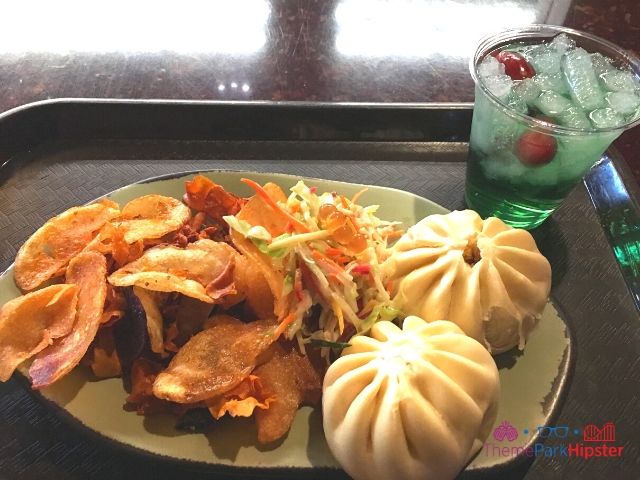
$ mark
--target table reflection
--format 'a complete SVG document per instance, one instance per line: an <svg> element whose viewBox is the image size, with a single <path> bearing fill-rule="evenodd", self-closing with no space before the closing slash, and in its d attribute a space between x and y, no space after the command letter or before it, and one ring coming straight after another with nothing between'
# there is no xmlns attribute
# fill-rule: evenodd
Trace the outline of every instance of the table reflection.
<svg viewBox="0 0 640 480"><path fill-rule="evenodd" d="M193 53L203 53L237 55L253 54L263 49L266 43L266 29L271 9L270 3L266 0L245 0L223 1L191 0L172 1L164 0L112 0L106 4L84 0L32 1L3 2L3 25L0 31L0 52L9 53L45 52L51 54L66 54L70 52L91 53L151 53L168 52L188 54Z"/></svg>
<svg viewBox="0 0 640 480"><path fill-rule="evenodd" d="M461 2L446 0L428 1L405 0L396 2L361 0L344 0L336 7L335 20L337 24L336 49L340 54L349 56L384 57L426 57L435 54L458 57L468 57L482 36L504 29L530 24L538 20L539 6L534 2L521 3L515 2Z"/></svg>

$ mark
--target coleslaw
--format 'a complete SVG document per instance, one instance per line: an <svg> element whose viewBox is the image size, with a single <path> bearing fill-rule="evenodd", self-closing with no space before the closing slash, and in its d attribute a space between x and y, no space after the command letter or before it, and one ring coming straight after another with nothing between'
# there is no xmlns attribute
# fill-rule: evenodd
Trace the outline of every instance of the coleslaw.
<svg viewBox="0 0 640 480"><path fill-rule="evenodd" d="M398 228L400 222L384 221L375 216L379 207L375 205L363 207L356 202L367 189L359 192L350 199L336 193L319 193L300 180L292 189L286 202L275 202L261 186L251 180L243 179L271 208L280 210L288 220L286 233L274 238L264 227L250 224L233 216L222 217L230 227L251 241L259 250L270 258L273 267L284 275L282 294L287 300L287 310L280 320L274 335L297 341L301 351L305 353L305 346L310 344L320 348L323 357L328 358L331 350L344 348L353 334L367 332L377 321L394 319L398 313L390 304L390 295L382 280L380 267L387 255L387 243L403 233Z"/></svg>

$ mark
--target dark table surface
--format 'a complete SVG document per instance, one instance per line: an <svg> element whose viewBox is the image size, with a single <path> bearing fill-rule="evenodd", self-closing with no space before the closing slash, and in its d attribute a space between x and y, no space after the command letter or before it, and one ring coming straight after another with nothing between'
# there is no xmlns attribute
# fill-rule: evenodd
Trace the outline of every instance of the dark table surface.
<svg viewBox="0 0 640 480"><path fill-rule="evenodd" d="M437 0L412 1L344 0L340 1L230 0L207 2L182 0L167 8L146 0L131 2L114 0L97 8L78 2L40 2L24 0L3 6L3 25L0 29L0 112L38 100L63 97L222 100L279 100L349 102L473 102L473 84L466 65L478 38L487 32L533 23L560 24L592 32L640 55L640 2L634 0ZM615 143L640 183L640 127L623 134ZM536 467L526 477L541 478L546 467ZM561 466L555 465L554 472L562 472Z"/></svg>
<svg viewBox="0 0 640 480"><path fill-rule="evenodd" d="M184 0L166 8L145 0L130 2L115 0L100 7L82 7L80 2L43 2L23 0L3 6L3 26L0 30L0 111L38 100L65 97L278 100L373 102L462 102L473 100L472 82L467 69L468 58L478 38L486 33L533 22L562 24L597 34L639 54L640 50L640 3L636 0L397 0L392 2L357 0L223 0L212 2ZM640 127L621 136L615 144L626 157L640 180Z"/></svg>

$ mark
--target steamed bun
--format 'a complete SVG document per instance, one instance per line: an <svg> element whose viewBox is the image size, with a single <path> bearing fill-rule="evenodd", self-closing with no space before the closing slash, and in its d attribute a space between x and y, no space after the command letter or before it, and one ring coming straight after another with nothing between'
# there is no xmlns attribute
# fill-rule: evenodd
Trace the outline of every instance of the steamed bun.
<svg viewBox="0 0 640 480"><path fill-rule="evenodd" d="M392 322L380 321L370 330L370 337L360 336L353 337L341 357L328 368L323 384L323 412L325 436L333 454L348 474L359 480L386 478L397 479L444 480L453 478L480 449L495 419L499 392L499 380L497 368L489 352L477 341L467 336L454 323L447 321L426 322L419 317L406 317L401 330Z"/></svg>
<svg viewBox="0 0 640 480"><path fill-rule="evenodd" d="M391 282L394 305L405 315L417 315L426 320L448 319L460 326L464 332L486 345L492 353L500 353L518 345L522 350L527 335L536 323L547 303L551 282L551 269L548 261L539 251L530 232L510 227L494 216L484 220L474 211L466 210L427 217L409 229L392 248L390 256L382 266L386 280Z"/></svg>

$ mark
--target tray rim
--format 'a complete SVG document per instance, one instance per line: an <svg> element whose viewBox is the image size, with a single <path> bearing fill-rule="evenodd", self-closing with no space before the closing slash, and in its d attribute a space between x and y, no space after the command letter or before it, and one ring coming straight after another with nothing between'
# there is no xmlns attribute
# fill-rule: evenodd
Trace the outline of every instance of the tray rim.
<svg viewBox="0 0 640 480"><path fill-rule="evenodd" d="M319 108L338 109L342 108L367 109L379 108L384 109L440 109L469 110L473 109L474 102L338 102L316 101L282 101L260 100L198 100L150 98L152 99L117 98L76 97L59 97L49 99L34 101L11 108L0 113L0 121L3 121L15 114L56 104L125 105L143 105L160 106L164 105L249 107L258 106L276 108Z"/></svg>
<svg viewBox="0 0 640 480"><path fill-rule="evenodd" d="M113 439L87 425L79 418L41 392L30 388L30 381L19 369L13 375L29 395L75 430L98 442L103 442L118 450L131 454L140 455L151 460L160 460L178 465L184 464L206 470L210 473L242 478L260 478L266 474L280 478L338 478L347 475L341 467L297 467L239 466L212 463L167 455L150 451L140 447ZM575 371L577 353L575 333L566 320L567 316L561 306L553 302L551 294L549 300L565 327L565 337L567 341L559 369L552 386L556 393L551 396L544 419L544 425L552 425L560 415L569 391ZM317 180L366 187L373 185L362 183L302 176L280 172L260 172L251 170L214 168L187 170L152 176L115 189L87 202L89 204L136 185L143 185L160 181L178 179L193 175L220 172L255 174L304 179L310 181ZM535 433L522 448L522 452L506 461L489 467L480 467L470 470L466 470L467 465L459 474L470 480L487 475L506 475L519 468L529 468L536 458L525 455L525 451L538 443L545 443L545 439ZM375 187L386 191L397 192L427 202L447 211L451 211L434 201L411 192L392 187L374 185ZM15 264L11 263L0 275L4 276ZM482 448L469 462L481 454Z"/></svg>

